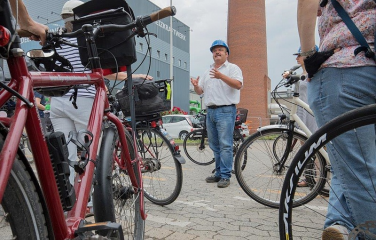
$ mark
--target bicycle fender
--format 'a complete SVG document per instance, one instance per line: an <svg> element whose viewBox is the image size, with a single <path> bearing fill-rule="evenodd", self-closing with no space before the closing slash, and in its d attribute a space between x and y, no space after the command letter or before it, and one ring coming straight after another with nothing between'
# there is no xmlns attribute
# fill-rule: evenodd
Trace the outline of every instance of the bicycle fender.
<svg viewBox="0 0 376 240"><path fill-rule="evenodd" d="M269 126L260 127L256 130L259 132L261 132L265 130L276 129L288 130L288 126L286 125L267 125ZM308 136L303 131L297 128L294 128L294 132L295 132L304 136Z"/></svg>
<svg viewBox="0 0 376 240"><path fill-rule="evenodd" d="M173 156L175 160L176 160L181 164L185 164L186 162L185 158L179 154L174 154Z"/></svg>

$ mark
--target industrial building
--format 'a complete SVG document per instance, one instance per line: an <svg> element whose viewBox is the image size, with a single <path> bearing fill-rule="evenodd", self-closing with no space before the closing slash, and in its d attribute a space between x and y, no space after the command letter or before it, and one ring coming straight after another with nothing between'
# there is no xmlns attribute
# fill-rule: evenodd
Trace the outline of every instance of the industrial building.
<svg viewBox="0 0 376 240"><path fill-rule="evenodd" d="M157 79L170 79L170 19L166 18L148 25L147 29L149 33L154 33L157 37L150 35L150 44L149 46L144 38L136 37L136 46L137 62L132 65L132 69L137 73L147 73ZM173 39L173 105L179 107L185 111L189 111L190 60L190 27L173 17L172 25ZM60 14L62 7L66 1L58 0L23 0L29 13L33 19L48 26L52 31L64 26ZM147 0L126 0L136 16L148 15L160 9L158 6ZM23 37L22 42L22 48L26 51L40 47L39 43ZM5 76L9 79L9 73L5 72ZM88 0L82 0L84 3ZM122 84L117 87L121 88Z"/></svg>

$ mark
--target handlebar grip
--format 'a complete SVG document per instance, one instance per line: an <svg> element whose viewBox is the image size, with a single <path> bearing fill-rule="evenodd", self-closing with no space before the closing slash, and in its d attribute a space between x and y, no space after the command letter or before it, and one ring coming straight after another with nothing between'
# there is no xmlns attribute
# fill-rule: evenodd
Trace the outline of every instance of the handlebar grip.
<svg viewBox="0 0 376 240"><path fill-rule="evenodd" d="M288 83L291 84L292 84L300 80L305 80L306 78L306 76L304 75L290 75L290 77L288 79Z"/></svg>
<svg viewBox="0 0 376 240"><path fill-rule="evenodd" d="M176 8L173 6L169 7L167 7L156 12L151 14L150 16L151 20L151 22L154 22L161 19L165 18L169 16L174 16L176 13Z"/></svg>
<svg viewBox="0 0 376 240"><path fill-rule="evenodd" d="M34 35L35 34L33 34L26 30L21 29L17 29L17 34L21 37L30 37Z"/></svg>
<svg viewBox="0 0 376 240"><path fill-rule="evenodd" d="M169 7L167 7L156 12L151 14L152 15L147 16L142 18L142 22L144 26L145 26L151 23L161 19L165 18L169 16L174 16L176 13L176 8L173 6Z"/></svg>

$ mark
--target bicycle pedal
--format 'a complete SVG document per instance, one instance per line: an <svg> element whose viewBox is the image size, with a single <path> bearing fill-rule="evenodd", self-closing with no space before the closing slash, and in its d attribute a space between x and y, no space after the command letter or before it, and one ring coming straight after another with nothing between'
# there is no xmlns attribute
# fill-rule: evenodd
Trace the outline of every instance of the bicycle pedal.
<svg viewBox="0 0 376 240"><path fill-rule="evenodd" d="M116 235L117 239L124 240L124 237L121 224L113 222L106 222L90 223L83 221L82 220L78 228L75 232L75 233L78 237L78 239L103 239L103 237L96 234L92 234L93 231L102 233L107 232L107 237L113 236Z"/></svg>

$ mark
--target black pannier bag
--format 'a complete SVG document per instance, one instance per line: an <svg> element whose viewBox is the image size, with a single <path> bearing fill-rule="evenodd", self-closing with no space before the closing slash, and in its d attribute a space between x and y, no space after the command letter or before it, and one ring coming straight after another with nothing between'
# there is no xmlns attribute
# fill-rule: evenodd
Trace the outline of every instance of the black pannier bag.
<svg viewBox="0 0 376 240"><path fill-rule="evenodd" d="M137 120L151 120L153 117L158 118L160 112L166 111L171 109L171 103L170 99L171 95L170 84L168 81L158 81L146 80L138 78L133 80L133 82L135 87L134 91L135 107L135 111ZM130 107L127 83L125 83L125 87L115 95L117 99L124 116L130 116Z"/></svg>
<svg viewBox="0 0 376 240"><path fill-rule="evenodd" d="M91 0L73 9L74 14L80 18L72 21L73 27L73 31L80 29L85 24L98 24L102 25L107 24L120 24L125 25L130 23L135 19L133 11L124 0L112 0L108 1L100 0ZM95 40L100 59L101 67L105 69L115 69L119 67L130 65L137 61L135 46L136 43L134 37L132 37L125 41L132 33L131 29L127 31L99 34ZM83 35L77 38L78 45L80 46L79 51L80 58L83 65L92 68L88 63L88 56L85 38Z"/></svg>

